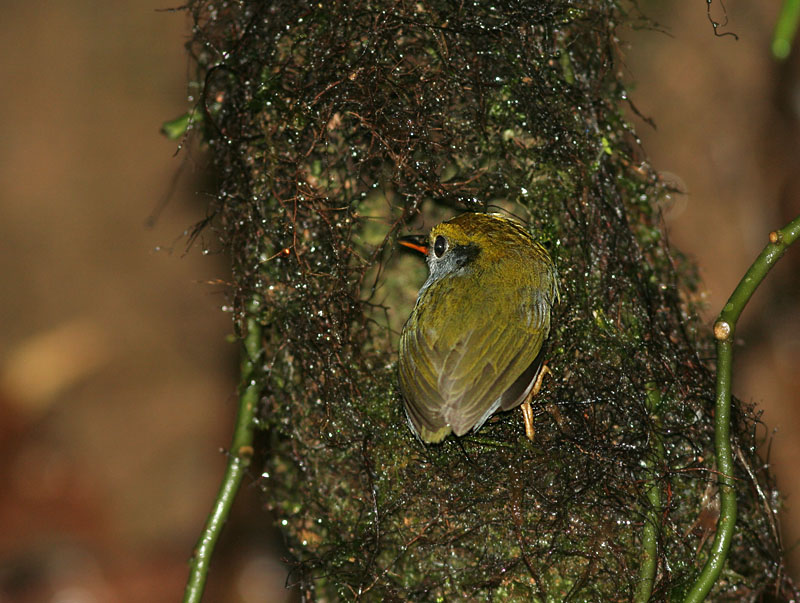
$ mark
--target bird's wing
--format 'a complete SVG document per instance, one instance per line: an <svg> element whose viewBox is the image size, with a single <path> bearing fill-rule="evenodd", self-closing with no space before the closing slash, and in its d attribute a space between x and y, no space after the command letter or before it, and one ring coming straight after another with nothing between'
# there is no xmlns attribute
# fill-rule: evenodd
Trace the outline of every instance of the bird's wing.
<svg viewBox="0 0 800 603"><path fill-rule="evenodd" d="M450 282L441 281L433 286L443 288L439 291L426 290L429 297L416 307L401 337L401 357L400 376L404 391L414 391L414 399L405 401L409 417L419 434L424 429L430 432L439 432L449 425L457 435L462 435L487 418L500 404L501 396L534 361L549 330L549 301L532 289L530 295L523 295L524 303L514 311L520 313L511 320L499 322L500 310L509 300L499 298L496 292L482 291L476 298L449 294ZM437 324L430 321L432 313L437 317ZM438 303L445 307L435 308L430 303Z"/></svg>

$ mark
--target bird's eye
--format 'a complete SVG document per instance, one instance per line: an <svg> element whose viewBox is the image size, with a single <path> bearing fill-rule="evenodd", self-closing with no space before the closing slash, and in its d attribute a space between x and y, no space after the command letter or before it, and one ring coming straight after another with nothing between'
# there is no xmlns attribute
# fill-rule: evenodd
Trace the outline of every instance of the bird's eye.
<svg viewBox="0 0 800 603"><path fill-rule="evenodd" d="M443 236L440 235L435 238L433 248L434 253L438 259L444 254L447 249L447 239Z"/></svg>

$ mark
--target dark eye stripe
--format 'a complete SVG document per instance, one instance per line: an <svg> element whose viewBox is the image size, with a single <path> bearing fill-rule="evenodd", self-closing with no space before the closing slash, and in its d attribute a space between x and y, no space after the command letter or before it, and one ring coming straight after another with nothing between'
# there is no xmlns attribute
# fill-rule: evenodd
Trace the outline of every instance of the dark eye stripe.
<svg viewBox="0 0 800 603"><path fill-rule="evenodd" d="M436 257L440 258L445 252L447 248L447 241L445 237L440 235L435 238L433 249Z"/></svg>

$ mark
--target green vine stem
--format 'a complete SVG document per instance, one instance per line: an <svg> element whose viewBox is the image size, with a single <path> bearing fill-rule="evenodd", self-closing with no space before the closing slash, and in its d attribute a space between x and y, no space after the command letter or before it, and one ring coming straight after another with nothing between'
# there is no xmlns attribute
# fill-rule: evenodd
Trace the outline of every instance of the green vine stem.
<svg viewBox="0 0 800 603"><path fill-rule="evenodd" d="M649 382L646 386L647 397L646 404L655 428L651 435L651 450L645 461L645 468L648 474L646 485L646 495L649 507L645 517L642 533L642 560L639 570L639 578L634 599L634 603L646 603L650 598L654 584L658 562L658 538L660 530L661 500L660 486L657 479L658 465L663 464L664 454L663 441L659 432L660 420L657 413L661 402L661 393L655 383Z"/></svg>
<svg viewBox="0 0 800 603"><path fill-rule="evenodd" d="M225 474L213 506L201 535L195 547L190 563L190 572L183 598L184 603L199 603L202 597L214 548L224 525L228 517L236 494L253 456L254 418L260 396L260 387L256 376L262 344L261 339L261 326L256 317L260 307L260 298L254 297L248 308L248 316L240 371L241 377L238 412Z"/></svg>
<svg viewBox="0 0 800 603"><path fill-rule="evenodd" d="M721 312L714 326L714 335L717 342L717 366L715 424L715 445L720 495L720 515L713 544L708 560L684 601L688 603L699 603L704 600L716 581L725 563L731 543L736 520L737 504L734 482L734 469L729 430L730 426L731 382L734 334L737 321L742 311L757 288L788 247L800 237L800 215L784 227L769 234L769 242L739 283Z"/></svg>
<svg viewBox="0 0 800 603"><path fill-rule="evenodd" d="M774 58L781 60L785 59L789 56L800 19L800 0L784 0L774 31L771 47Z"/></svg>

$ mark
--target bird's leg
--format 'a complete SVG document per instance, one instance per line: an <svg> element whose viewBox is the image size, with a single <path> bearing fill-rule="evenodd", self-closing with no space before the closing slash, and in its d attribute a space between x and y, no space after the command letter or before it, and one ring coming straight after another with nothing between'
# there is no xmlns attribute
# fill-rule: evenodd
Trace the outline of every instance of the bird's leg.
<svg viewBox="0 0 800 603"><path fill-rule="evenodd" d="M537 395L542 387L544 376L551 372L548 366L544 364L538 374L530 393L522 404L521 407L523 413L523 417L526 435L529 440L533 441L535 436L535 431L533 423L533 411L530 402L533 397Z"/></svg>

